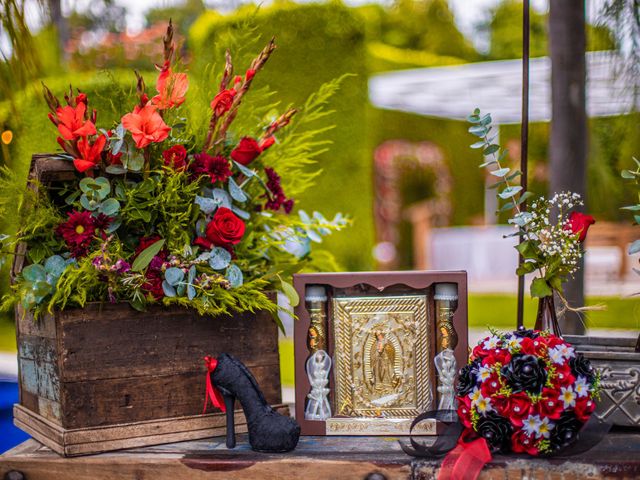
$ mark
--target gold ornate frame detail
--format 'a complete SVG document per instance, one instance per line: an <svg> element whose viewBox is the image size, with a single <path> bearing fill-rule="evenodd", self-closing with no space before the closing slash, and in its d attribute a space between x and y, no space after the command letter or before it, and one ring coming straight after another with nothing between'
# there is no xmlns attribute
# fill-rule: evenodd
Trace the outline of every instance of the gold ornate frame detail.
<svg viewBox="0 0 640 480"><path fill-rule="evenodd" d="M411 419L432 407L431 370L432 357L430 332L434 331L428 308L428 297L424 295L401 295L391 296L333 298L333 332L335 341L334 354L335 396L334 417L369 418L374 422L378 419Z"/></svg>

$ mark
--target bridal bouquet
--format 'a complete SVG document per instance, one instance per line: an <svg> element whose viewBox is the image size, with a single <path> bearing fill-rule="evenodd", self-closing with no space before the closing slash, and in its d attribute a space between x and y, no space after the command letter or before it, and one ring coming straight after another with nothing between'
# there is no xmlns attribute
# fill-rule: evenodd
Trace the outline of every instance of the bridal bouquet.
<svg viewBox="0 0 640 480"><path fill-rule="evenodd" d="M22 225L13 243L26 242L26 265L14 283L12 293L5 298L5 306L17 303L36 314L68 306L82 306L89 301L128 302L138 310L154 303L183 305L211 315L260 309L276 311L277 307L263 292L274 289L285 291L295 303L295 292L288 280L293 272L312 265L311 243L320 242L323 236L344 227L348 221L339 213L330 221L317 211L310 215L301 210L294 214L295 200L287 193L278 170L306 179L298 184L297 193L310 185L310 175L302 172L302 167L310 163L309 135L288 136L278 150L280 132L294 120L295 108L270 117L250 131L234 131L233 124L253 82L276 47L272 40L240 75L236 75L228 52L217 92L210 101L210 117L200 136L189 122L185 103L189 84L187 73L178 72L174 60L173 30L170 23L164 41L164 58L153 91L149 90L137 72L137 103L123 114L119 123L99 129L98 116L86 94L70 88L62 103L45 85L45 96L63 153L59 156L73 163L77 174L75 179L47 189L39 188L25 214ZM311 99L304 108L318 110L324 101ZM12 242L3 236L5 247Z"/></svg>

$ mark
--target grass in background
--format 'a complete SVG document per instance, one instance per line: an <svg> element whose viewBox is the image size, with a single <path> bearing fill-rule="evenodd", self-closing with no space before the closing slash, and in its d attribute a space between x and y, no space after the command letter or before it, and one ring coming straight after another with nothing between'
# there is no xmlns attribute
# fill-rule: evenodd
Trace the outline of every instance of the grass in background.
<svg viewBox="0 0 640 480"><path fill-rule="evenodd" d="M15 328L13 323L9 321L0 321L0 352L16 352L16 345Z"/></svg>

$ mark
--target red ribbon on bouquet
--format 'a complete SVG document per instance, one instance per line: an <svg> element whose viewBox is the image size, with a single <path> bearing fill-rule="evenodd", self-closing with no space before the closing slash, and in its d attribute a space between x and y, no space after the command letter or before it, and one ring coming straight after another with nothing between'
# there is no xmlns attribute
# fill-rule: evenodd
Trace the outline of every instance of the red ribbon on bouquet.
<svg viewBox="0 0 640 480"><path fill-rule="evenodd" d="M218 360L207 355L204 359L208 372L206 378L206 393L203 414L206 413L207 407L210 399L213 406L219 409L223 412L226 412L226 409L223 397L219 390L214 387L211 381L211 373L217 368Z"/></svg>
<svg viewBox="0 0 640 480"><path fill-rule="evenodd" d="M460 439L457 446L447 454L442 463L438 476L438 480L475 480L479 475L485 464L491 460L492 456L485 438L477 438L468 442L463 439L464 435Z"/></svg>

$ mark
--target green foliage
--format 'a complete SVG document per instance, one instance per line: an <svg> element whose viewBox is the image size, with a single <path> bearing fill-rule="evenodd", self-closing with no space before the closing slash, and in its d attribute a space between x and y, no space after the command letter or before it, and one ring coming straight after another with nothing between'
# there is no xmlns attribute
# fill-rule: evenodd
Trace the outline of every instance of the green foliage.
<svg viewBox="0 0 640 480"><path fill-rule="evenodd" d="M241 125L256 124L256 119L268 116L273 107L267 109L263 98L256 110L254 99L264 96L266 84L271 86L282 100L278 110L283 112L284 106L303 107L309 96L324 84L347 73L356 75L343 81L338 92L326 105L327 110L333 111L330 121L336 128L321 134L321 141L332 141L330 151L324 151L328 144L318 145L312 153L323 152L314 157L323 173L315 179L315 186L296 198L298 207L311 211L318 209L331 215L345 210L353 220L353 227L347 237L327 239L324 246L335 254L342 267L351 270L371 269L373 240L371 160L362 146L367 143L366 128L367 78L364 22L346 7L335 4L299 4L281 3L255 11L254 7L246 7L228 17L206 11L191 28L189 41L193 49L192 70L197 77L189 94L197 98L207 98L207 91L217 88L217 84L209 80L211 72L221 71L220 59L226 48L230 49L239 72L248 65L249 53L275 35L278 46L266 67L255 80L251 95L245 100L237 122ZM274 165L279 173L282 164L275 153L277 145L273 145L274 152L265 156L265 162ZM285 188L298 189L295 185L286 183L296 181L283 175ZM303 121L295 117L288 129L302 133L295 124ZM303 130L318 129L321 125L310 122ZM199 115L190 111L190 118L195 119ZM206 128L207 120L204 116L202 123Z"/></svg>
<svg viewBox="0 0 640 480"><path fill-rule="evenodd" d="M487 23L481 25L481 29L489 31L490 39L489 59L510 59L522 57L522 34L523 4L522 0L504 0L494 8ZM532 57L548 56L548 39L547 28L548 14L539 13L532 8L530 16L530 53ZM615 41L612 33L608 28L601 26L595 26L587 24L587 51L609 50L615 48Z"/></svg>
<svg viewBox="0 0 640 480"><path fill-rule="evenodd" d="M368 38L396 48L428 52L440 56L460 58L471 61L476 60L479 56L471 44L456 27L453 15L446 0L397 0L392 6L385 8L378 5L366 5L355 10L366 20Z"/></svg>
<svg viewBox="0 0 640 480"><path fill-rule="evenodd" d="M439 55L428 51L413 50L394 47L380 42L368 42L367 47L369 72L372 73L405 69L433 67L438 66L456 65L466 63L466 60L456 57Z"/></svg>
<svg viewBox="0 0 640 480"><path fill-rule="evenodd" d="M371 122L370 158L373 158L373 150L386 141L391 140L403 139L415 142L426 141L433 142L442 153L443 159L449 168L453 181L452 192L465 192L465 195L453 195L449 198L452 214L451 221L453 225L464 225L482 221L483 213L484 177L482 171L468 166L474 164L477 157L474 151L469 150L467 126L464 122L435 118L431 118L413 114L388 110L371 109L368 117Z"/></svg>

